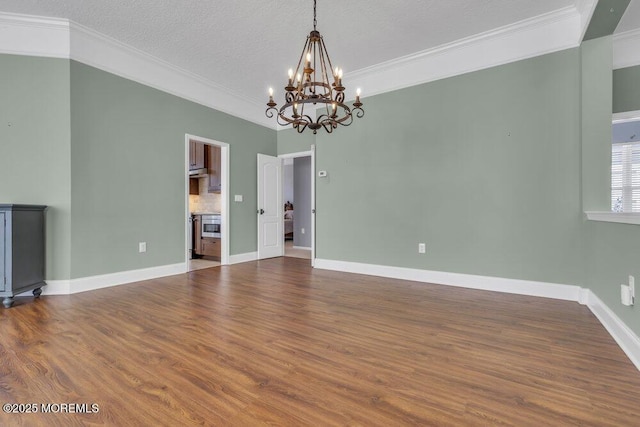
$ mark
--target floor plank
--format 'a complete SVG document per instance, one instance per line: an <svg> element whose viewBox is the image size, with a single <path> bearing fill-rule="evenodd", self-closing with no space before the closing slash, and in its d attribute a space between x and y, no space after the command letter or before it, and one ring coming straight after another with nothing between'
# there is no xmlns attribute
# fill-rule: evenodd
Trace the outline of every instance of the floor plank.
<svg viewBox="0 0 640 427"><path fill-rule="evenodd" d="M67 296L43 296L38 300L18 298L14 307L0 311L0 403L97 403L98 413L0 413L0 425L58 426L89 425L360 425L364 426L415 425L587 425L610 426L636 425L640 415L640 374L586 307L569 302L311 269L308 260L287 257L200 270L180 275Z"/></svg>

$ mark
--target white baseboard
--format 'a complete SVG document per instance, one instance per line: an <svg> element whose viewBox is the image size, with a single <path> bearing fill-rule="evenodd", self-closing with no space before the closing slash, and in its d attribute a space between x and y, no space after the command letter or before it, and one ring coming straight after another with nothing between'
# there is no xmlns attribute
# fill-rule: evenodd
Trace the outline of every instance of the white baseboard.
<svg viewBox="0 0 640 427"><path fill-rule="evenodd" d="M247 253L232 255L229 258L229 264L236 264L246 262L254 261L258 259L258 253L256 252L250 252L248 253Z"/></svg>
<svg viewBox="0 0 640 427"><path fill-rule="evenodd" d="M310 251L312 248L310 247L297 246L293 246L293 249L308 250Z"/></svg>
<svg viewBox="0 0 640 427"><path fill-rule="evenodd" d="M399 279L484 290L550 298L573 301L579 301L582 288L576 285L568 285L552 283L465 274L397 267L321 259L316 259L313 267L317 268Z"/></svg>
<svg viewBox="0 0 640 427"><path fill-rule="evenodd" d="M42 288L42 295L64 295L71 294L71 280L46 280L46 286ZM31 295L31 291L19 295L26 296Z"/></svg>
<svg viewBox="0 0 640 427"><path fill-rule="evenodd" d="M47 286L43 287L42 295L65 295L99 289L129 283L180 274L187 272L187 266L185 262L174 264L161 266L113 273L68 280L46 280ZM31 295L29 292L21 295Z"/></svg>
<svg viewBox="0 0 640 427"><path fill-rule="evenodd" d="M315 259L315 268L392 278L444 285L518 294L572 301L588 306L593 313L636 367L640 371L640 338L607 306L590 290L579 286L482 276L386 266L322 259Z"/></svg>
<svg viewBox="0 0 640 427"><path fill-rule="evenodd" d="M640 369L640 339L613 311L596 296L590 289L588 292L587 305L592 312L613 338L629 358L639 371Z"/></svg>

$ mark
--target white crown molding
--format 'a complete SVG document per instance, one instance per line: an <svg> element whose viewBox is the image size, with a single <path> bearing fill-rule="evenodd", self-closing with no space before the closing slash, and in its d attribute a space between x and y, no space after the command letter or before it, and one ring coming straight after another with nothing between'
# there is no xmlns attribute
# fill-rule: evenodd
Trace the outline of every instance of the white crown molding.
<svg viewBox="0 0 640 427"><path fill-rule="evenodd" d="M236 94L229 90L206 79L77 23L63 19L4 13L0 13L0 53L33 56L68 58L200 104L251 122L274 129L276 125L264 115L265 108L263 104Z"/></svg>
<svg viewBox="0 0 640 427"><path fill-rule="evenodd" d="M0 12L0 53L18 55L63 58L69 58L70 52L69 21L62 19L41 17Z"/></svg>
<svg viewBox="0 0 640 427"><path fill-rule="evenodd" d="M576 9L580 17L580 21L581 29L580 35L578 39L581 42L583 39L593 15L597 5L598 0L576 0Z"/></svg>
<svg viewBox="0 0 640 427"><path fill-rule="evenodd" d="M5 53L69 58L255 123L274 129L283 129L264 115L264 105L256 100L244 98L221 86L169 63L81 25L60 19L0 13L0 52ZM424 51L351 72L346 75L350 87L362 87L365 94L369 96L504 64L544 54L578 46L586 23L593 9L596 0L578 0L575 5Z"/></svg>
<svg viewBox="0 0 640 427"><path fill-rule="evenodd" d="M637 29L613 35L613 68L617 69L640 65L640 29Z"/></svg>
<svg viewBox="0 0 640 427"><path fill-rule="evenodd" d="M361 87L364 95L369 96L492 67L570 48L579 46L580 41L579 36L582 30L582 18L576 7L568 7L546 14L417 53L399 58L349 73L345 77L351 87Z"/></svg>
<svg viewBox="0 0 640 427"><path fill-rule="evenodd" d="M196 74L192 73L84 26L70 22L71 36L71 59L160 90L240 118L271 128L275 129L275 124L265 116L264 111L266 107L262 104L239 95Z"/></svg>

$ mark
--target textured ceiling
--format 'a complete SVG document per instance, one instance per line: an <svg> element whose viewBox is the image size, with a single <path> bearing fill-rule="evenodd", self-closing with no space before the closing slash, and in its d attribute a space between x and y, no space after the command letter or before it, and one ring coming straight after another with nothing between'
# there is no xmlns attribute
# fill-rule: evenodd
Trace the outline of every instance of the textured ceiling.
<svg viewBox="0 0 640 427"><path fill-rule="evenodd" d="M295 65L307 35L312 28L312 0L247 0L241 1L193 0L0 0L0 11L69 19L201 76L246 98L266 102L266 91L269 86L279 87L285 84L286 69ZM334 65L342 67L346 73L387 61L570 6L575 6L575 0L412 0L376 1L364 0L318 0L318 29L323 35Z"/></svg>

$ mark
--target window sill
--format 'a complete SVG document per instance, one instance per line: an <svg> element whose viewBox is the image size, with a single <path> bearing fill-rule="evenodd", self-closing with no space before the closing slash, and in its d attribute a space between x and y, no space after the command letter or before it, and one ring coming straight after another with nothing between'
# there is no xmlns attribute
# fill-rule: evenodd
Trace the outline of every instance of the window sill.
<svg viewBox="0 0 640 427"><path fill-rule="evenodd" d="M606 222L610 222L631 224L640 225L640 213L635 212L633 213L608 212L596 211L589 211L585 213L588 220Z"/></svg>

